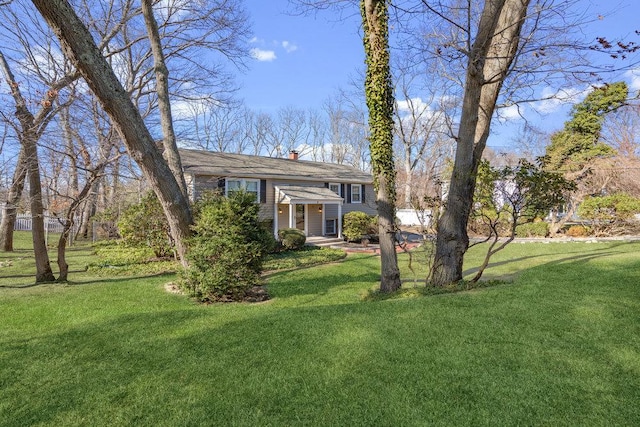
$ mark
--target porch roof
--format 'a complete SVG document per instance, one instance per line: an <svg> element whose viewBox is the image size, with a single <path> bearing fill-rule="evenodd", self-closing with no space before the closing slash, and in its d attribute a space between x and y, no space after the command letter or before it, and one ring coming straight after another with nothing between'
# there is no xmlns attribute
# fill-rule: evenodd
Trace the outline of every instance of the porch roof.
<svg viewBox="0 0 640 427"><path fill-rule="evenodd" d="M275 186L276 196L276 202L280 204L321 204L326 203L339 204L343 204L343 198L338 195L329 189L324 187L296 186Z"/></svg>

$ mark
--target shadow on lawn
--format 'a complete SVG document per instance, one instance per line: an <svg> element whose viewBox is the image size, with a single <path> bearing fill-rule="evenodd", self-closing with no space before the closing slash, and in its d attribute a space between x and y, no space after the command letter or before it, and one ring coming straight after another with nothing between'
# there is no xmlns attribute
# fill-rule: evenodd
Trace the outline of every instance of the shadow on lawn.
<svg viewBox="0 0 640 427"><path fill-rule="evenodd" d="M100 283L113 283L117 282L165 276L173 276L175 272L159 272L161 273L148 274L133 276L121 276L108 278L104 277L95 278L88 280L69 280L65 282L59 282L55 281L51 282L33 283L21 285L0 285L0 288L15 289L21 289L32 288L42 286L55 285L64 286L79 286ZM17 278L34 277L32 273L27 275L23 275L5 276L5 278ZM75 271L71 271L68 273L85 273L87 270L76 270Z"/></svg>
<svg viewBox="0 0 640 427"><path fill-rule="evenodd" d="M377 283L380 279L379 263L376 255L359 255L349 256L342 260L330 263L325 265L330 268L332 264L339 264L349 271L343 273L323 272L322 265L311 266L271 273L267 277L267 285L273 298L286 298L295 296L314 295L318 299L325 295L333 288L359 282L370 282ZM311 270L312 276L301 274L297 273Z"/></svg>
<svg viewBox="0 0 640 427"><path fill-rule="evenodd" d="M577 255L559 258L542 264L544 266L554 265L566 262L583 260L586 261L593 259L599 258L604 256L616 254L616 252L611 251L606 253L596 254L591 254ZM541 254L539 255L535 255L517 258L491 263L487 267L485 271L485 275L491 275L491 269L497 267L542 257L548 257L550 254ZM494 279L505 279L514 277L521 273L521 271L501 276L491 277ZM465 277L476 273L479 269L477 266L464 271L463 276ZM535 268L540 266L536 266Z"/></svg>
<svg viewBox="0 0 640 427"><path fill-rule="evenodd" d="M630 243L627 242L615 242L602 247L594 247L592 251L597 251L600 253L581 253L577 255L568 256L567 251L550 252L539 254L508 259L502 261L490 262L485 271L484 278L488 276L492 279L505 280L509 280L519 275L523 271L518 271L504 275L492 275L492 268L521 262L538 258L545 258L556 255L562 256L549 262L544 263L541 265L554 265L565 262L584 259L586 261L597 258L617 254L613 249ZM474 267L463 271L463 278L476 273L479 268ZM563 242L556 243L569 244Z"/></svg>
<svg viewBox="0 0 640 427"><path fill-rule="evenodd" d="M553 291L534 294L543 309L530 303L508 310L512 295L467 299L459 306L453 298L426 303L374 305L341 301L321 306L276 308L266 305L239 305L185 306L171 310L142 304L138 312L96 318L94 312L86 312L87 321L76 321L64 330L39 330L33 337L7 336L2 339L5 363L0 369L4 410L25 424L52 424L62 418L106 425L105 413L122 424L173 425L184 423L185 407L194 423L218 418L234 425L283 424L302 413L307 424L377 425L464 424L464 420L483 420L488 424L560 424L572 413L576 424L628 424L636 414L638 372L629 368L630 361L612 356L611 351L622 347L637 355L638 344L627 335L639 311L636 303L625 313L617 303L608 305L610 323L589 323L574 314L582 300ZM545 272L550 265L566 264L566 269L581 269L590 277L624 278L623 271L610 272L586 262L601 255L592 253L561 258L531 267ZM374 262L363 267L359 276L329 275L326 286L300 282L292 294L310 293L348 282L377 278ZM600 291L595 284L576 296L589 296ZM374 411L390 401L397 411Z"/></svg>

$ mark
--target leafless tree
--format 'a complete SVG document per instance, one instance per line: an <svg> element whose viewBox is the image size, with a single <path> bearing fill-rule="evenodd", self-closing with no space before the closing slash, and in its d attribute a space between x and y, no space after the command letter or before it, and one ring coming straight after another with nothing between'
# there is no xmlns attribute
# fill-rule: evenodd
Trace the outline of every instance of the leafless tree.
<svg viewBox="0 0 640 427"><path fill-rule="evenodd" d="M143 172L159 199L169 223L176 246L176 251L185 264L186 243L185 239L189 236L192 220L188 203L166 162L157 149L153 138L144 123L140 112L136 108L111 67L103 57L88 30L69 3L63 0L49 1L33 0L34 4L56 34L60 41L66 56L72 61L102 105L123 138L131 155L140 166Z"/></svg>
<svg viewBox="0 0 640 427"><path fill-rule="evenodd" d="M399 71L396 80L396 156L398 167L402 172L398 177L398 194L405 207L411 207L415 198L419 199L438 196L438 183L444 179L444 167L452 158L454 140L449 136L453 120L452 113L455 109L454 98L442 97L442 92L430 86L430 82L418 85L424 89L419 92L422 96L413 98L410 92L416 89L416 81L423 76L412 75L408 72Z"/></svg>
<svg viewBox="0 0 640 427"><path fill-rule="evenodd" d="M171 109L171 103L169 93L169 70L166 64L161 38L152 5L152 0L142 0L141 5L150 46L153 55L154 63L156 90L158 107L163 137L163 154L185 198L188 198L187 188L178 151Z"/></svg>

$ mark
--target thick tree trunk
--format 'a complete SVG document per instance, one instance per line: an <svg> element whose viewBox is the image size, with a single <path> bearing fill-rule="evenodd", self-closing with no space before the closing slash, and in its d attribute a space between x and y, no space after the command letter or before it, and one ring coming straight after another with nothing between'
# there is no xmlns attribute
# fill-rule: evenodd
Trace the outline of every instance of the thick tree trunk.
<svg viewBox="0 0 640 427"><path fill-rule="evenodd" d="M485 0L485 5L481 16L475 41L469 53L460 126L457 141L457 150L445 209L439 221L434 264L430 276L430 282L438 286L442 286L461 280L464 255L468 247L467 224L472 205L477 171L489 133L491 121L495 107L504 79L508 74L519 44L519 37L530 0Z"/></svg>
<svg viewBox="0 0 640 427"><path fill-rule="evenodd" d="M17 207L23 192L27 172L26 161L24 152L24 148L21 148L19 153L18 158L14 172L12 183L8 193L3 215L0 224L0 246L4 252L9 252L13 251L13 237L17 212Z"/></svg>
<svg viewBox="0 0 640 427"><path fill-rule="evenodd" d="M141 116L107 62L101 54L86 27L66 0L31 0L35 5L59 39L65 53L71 60L101 103L125 142L131 156L140 167L145 177L158 197L168 220L175 243L177 252L184 265L186 265L186 239L189 235L192 216L188 202L168 165L156 147L154 141Z"/></svg>
<svg viewBox="0 0 640 427"><path fill-rule="evenodd" d="M388 42L388 16L386 0L361 0L361 9L364 31L364 44L367 67L365 83L365 92L369 115L371 161L377 195L376 199L379 217L379 233L381 256L381 275L380 292L392 292L400 288L401 283L395 247L396 240L395 217L395 166L393 158L393 113L394 103L391 79Z"/></svg>
<svg viewBox="0 0 640 427"><path fill-rule="evenodd" d="M46 244L46 237L44 219L44 209L42 199L42 188L40 177L39 164L37 150L36 137L28 131L22 138L22 142L27 160L27 175L29 184L30 207L32 218L32 237L36 266L36 282L50 282L55 280L51 267Z"/></svg>
<svg viewBox="0 0 640 427"><path fill-rule="evenodd" d="M36 282L47 282L55 280L51 268L47 250L44 222L44 213L37 146L37 141L51 118L52 108L58 94L57 89L53 88L47 91L42 101L42 107L35 116L30 112L4 55L0 51L0 66L9 86L16 105L16 115L21 126L19 137L21 145L21 152L24 156L24 163L29 184L30 207L32 218L32 236L34 253L36 265ZM65 82L72 82L74 78L70 75L57 82L57 87L64 87Z"/></svg>
<svg viewBox="0 0 640 427"><path fill-rule="evenodd" d="M379 182L379 188L377 194L377 204L379 228L379 238L381 262L381 276L380 291L384 293L394 292L401 287L400 275L397 258L396 247L395 209L393 201L388 202L387 191L388 183L384 179Z"/></svg>
<svg viewBox="0 0 640 427"><path fill-rule="evenodd" d="M145 20L149 40L154 58L158 104L163 134L163 143L164 149L163 154L185 198L188 198L187 188L182 168L181 160L178 151L173 124L169 92L169 71L166 65L157 24L153 12L151 0L142 0L142 10Z"/></svg>

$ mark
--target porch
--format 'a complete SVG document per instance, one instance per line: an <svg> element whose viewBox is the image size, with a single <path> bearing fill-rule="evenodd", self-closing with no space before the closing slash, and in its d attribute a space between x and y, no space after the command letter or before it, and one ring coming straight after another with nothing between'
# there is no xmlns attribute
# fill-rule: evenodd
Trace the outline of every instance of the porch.
<svg viewBox="0 0 640 427"><path fill-rule="evenodd" d="M274 234L277 238L278 230L285 228L297 228L303 231L307 237L322 236L334 236L338 238L342 238L342 207L343 199L332 191L324 187L288 186L275 186L274 220Z"/></svg>

